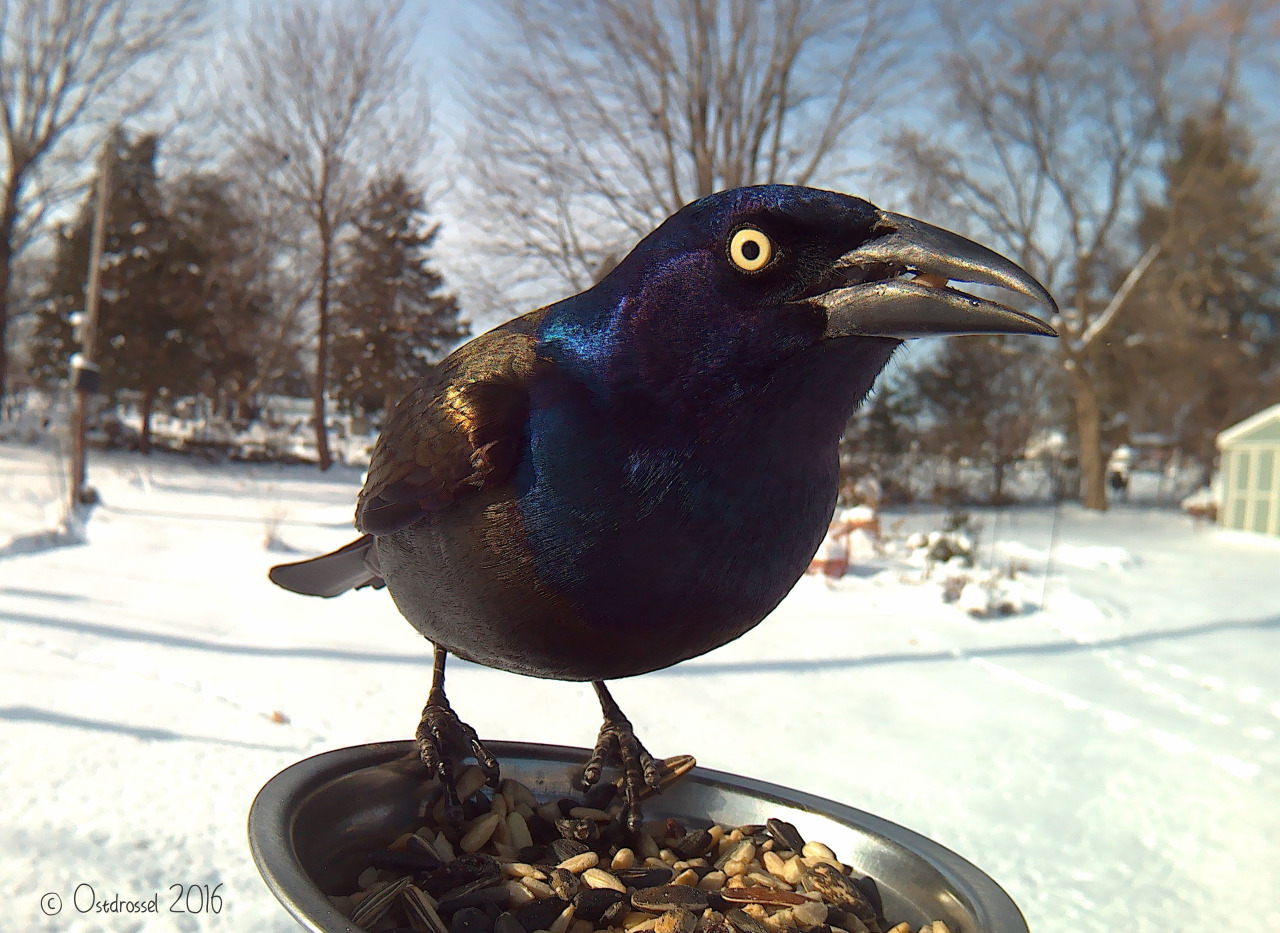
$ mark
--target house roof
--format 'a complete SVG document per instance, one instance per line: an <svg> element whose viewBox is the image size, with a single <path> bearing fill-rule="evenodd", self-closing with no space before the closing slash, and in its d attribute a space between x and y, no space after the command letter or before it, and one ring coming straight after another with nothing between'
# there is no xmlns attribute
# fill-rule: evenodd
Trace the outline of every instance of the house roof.
<svg viewBox="0 0 1280 933"><path fill-rule="evenodd" d="M1218 435L1216 443L1219 448L1245 440L1267 440L1274 439L1280 444L1280 403L1269 407L1242 421L1225 429ZM1267 431L1265 437L1251 438L1250 435L1274 424L1275 431Z"/></svg>

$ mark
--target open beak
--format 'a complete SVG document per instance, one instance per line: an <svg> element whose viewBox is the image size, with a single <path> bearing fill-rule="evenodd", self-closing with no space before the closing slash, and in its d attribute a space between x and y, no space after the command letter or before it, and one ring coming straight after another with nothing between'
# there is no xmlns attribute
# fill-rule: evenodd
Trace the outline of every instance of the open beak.
<svg viewBox="0 0 1280 933"><path fill-rule="evenodd" d="M999 254L954 233L895 213L881 212L873 230L879 234L843 256L836 262L830 287L808 299L824 307L829 318L825 337L882 336L902 339L934 335L1017 334L1057 336L1056 331L1044 321L1028 313L948 287L949 280L994 286L1017 292L1034 300L1050 316L1058 314L1056 303L1043 286L1019 266Z"/></svg>

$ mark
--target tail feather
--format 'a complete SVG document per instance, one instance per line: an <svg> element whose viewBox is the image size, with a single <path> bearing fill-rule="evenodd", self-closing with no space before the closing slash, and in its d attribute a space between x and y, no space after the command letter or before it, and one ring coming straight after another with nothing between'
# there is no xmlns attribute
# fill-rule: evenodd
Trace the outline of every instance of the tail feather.
<svg viewBox="0 0 1280 933"><path fill-rule="evenodd" d="M331 598L349 590L370 586L378 589L386 585L378 568L373 535L365 535L355 541L330 553L302 561L274 566L269 571L270 580L283 588L302 594Z"/></svg>

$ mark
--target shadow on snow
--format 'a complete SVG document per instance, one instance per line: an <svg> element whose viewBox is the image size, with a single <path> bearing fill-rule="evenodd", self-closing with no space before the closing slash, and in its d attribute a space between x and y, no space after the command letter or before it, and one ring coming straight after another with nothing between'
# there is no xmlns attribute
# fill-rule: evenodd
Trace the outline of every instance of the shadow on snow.
<svg viewBox="0 0 1280 933"><path fill-rule="evenodd" d="M969 650L897 653L856 657L686 663L650 673L646 676L689 677L715 673L738 674L840 670L888 665L967 660L973 658L1028 657L1079 654L1098 650L1193 638L1231 631L1259 631L1280 629L1280 616L1260 619L1210 622L1182 628L1148 631L1085 642L1070 641L1002 646ZM219 642L191 636L146 631L105 624L53 618L34 614L0 610L0 622L8 622L110 639L232 655L363 662L419 666L429 664L429 656L310 647L281 647ZM458 664L477 666L456 657Z"/></svg>
<svg viewBox="0 0 1280 933"><path fill-rule="evenodd" d="M304 750L296 747L245 742L217 737L181 733L162 728L129 725L110 721L70 715L30 706L0 707L0 721L37 723L107 733L131 736L144 741L193 741L247 749L280 752L300 752Z"/></svg>

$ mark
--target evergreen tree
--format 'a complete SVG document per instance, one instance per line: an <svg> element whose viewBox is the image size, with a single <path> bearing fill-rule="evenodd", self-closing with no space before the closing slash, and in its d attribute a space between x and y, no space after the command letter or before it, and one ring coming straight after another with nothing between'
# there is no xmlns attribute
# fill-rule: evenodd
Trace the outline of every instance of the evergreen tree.
<svg viewBox="0 0 1280 933"><path fill-rule="evenodd" d="M872 477L882 486L885 502L910 501L911 495L907 473L916 447L916 422L921 406L918 398L912 393L908 378L904 380L900 370L893 370L881 378L867 401L852 417L841 440L840 450L841 486L843 498L852 499L847 493L860 478Z"/></svg>
<svg viewBox="0 0 1280 933"><path fill-rule="evenodd" d="M1277 219L1253 158L1253 144L1246 129L1229 121L1221 107L1205 116L1188 118L1182 123L1175 148L1163 165L1164 197L1144 205L1138 230L1143 250L1162 240L1162 250L1131 296L1132 305L1110 342L1108 363L1115 374L1117 408L1124 412L1130 432L1170 433L1179 448L1200 461L1207 477L1216 458L1215 437L1224 427L1280 399L1280 238L1277 234Z"/></svg>
<svg viewBox="0 0 1280 933"><path fill-rule="evenodd" d="M913 371L914 389L930 425L922 434L925 449L954 462L964 459L990 467L992 475L991 501L1003 502L1006 469L1021 458L1033 433L1044 422L1047 386L1053 366L1041 351L1002 337L969 337L945 341L937 355Z"/></svg>
<svg viewBox="0 0 1280 933"><path fill-rule="evenodd" d="M165 186L169 217L182 240L201 245L199 291L190 298L201 306L199 329L193 335L200 364L201 393L215 402L216 409L226 412L248 408L264 374L264 348L273 340L267 331L276 326L269 279L270 244L263 244L261 234L238 207L230 182L214 173L191 173Z"/></svg>
<svg viewBox="0 0 1280 933"><path fill-rule="evenodd" d="M187 394L198 389L200 369L197 347L205 312L201 271L205 259L202 240L181 229L166 216L156 173L157 138L147 135L132 144L121 132L114 140L110 192L107 208L95 359L102 371L102 392L113 396L126 389L140 392L143 417L142 449L149 450L150 416L160 393ZM70 316L84 308L95 195L91 194L80 210L77 221L58 243L56 260L40 306L32 357L37 379L45 383L68 376L70 354L79 349Z"/></svg>
<svg viewBox="0 0 1280 933"><path fill-rule="evenodd" d="M372 183L360 208L348 274L336 290L335 330L331 346L336 395L346 403L386 412L468 331L453 295L442 292L443 277L430 267L430 249L439 227L427 223L423 195L399 175Z"/></svg>

